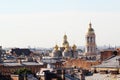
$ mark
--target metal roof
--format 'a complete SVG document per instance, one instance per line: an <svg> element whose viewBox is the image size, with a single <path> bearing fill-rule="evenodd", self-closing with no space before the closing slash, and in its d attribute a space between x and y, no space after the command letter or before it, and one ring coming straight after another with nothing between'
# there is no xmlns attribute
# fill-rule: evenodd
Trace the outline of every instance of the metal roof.
<svg viewBox="0 0 120 80"><path fill-rule="evenodd" d="M120 68L120 67L118 59L120 59L120 56L116 56L108 60L102 62L102 64L95 66L93 67L102 68Z"/></svg>
<svg viewBox="0 0 120 80"><path fill-rule="evenodd" d="M4 66L32 66L43 65L42 63L30 62L22 62L22 64L14 62L10 63L3 63Z"/></svg>

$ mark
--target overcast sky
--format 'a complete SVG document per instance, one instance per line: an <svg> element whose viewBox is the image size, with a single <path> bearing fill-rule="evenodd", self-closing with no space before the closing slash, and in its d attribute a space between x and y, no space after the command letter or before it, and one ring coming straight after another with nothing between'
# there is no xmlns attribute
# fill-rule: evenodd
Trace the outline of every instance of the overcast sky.
<svg viewBox="0 0 120 80"><path fill-rule="evenodd" d="M49 47L53 47L56 43L60 46L62 45L63 37L65 33L67 34L70 45L76 44L78 46L84 46L85 44L85 35L87 31L90 20L91 22L96 34L96 42L98 46L110 45L113 46L120 46L120 0L0 0L0 44L4 47L29 47L27 46L36 47L44 47L48 48Z"/></svg>

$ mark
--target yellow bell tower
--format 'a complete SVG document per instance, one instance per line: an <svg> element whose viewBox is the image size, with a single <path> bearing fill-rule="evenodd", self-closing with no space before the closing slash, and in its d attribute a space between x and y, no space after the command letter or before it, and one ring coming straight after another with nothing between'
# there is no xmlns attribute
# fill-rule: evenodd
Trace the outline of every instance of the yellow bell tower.
<svg viewBox="0 0 120 80"><path fill-rule="evenodd" d="M86 38L86 42L85 53L86 56L91 56L96 55L96 39L95 41L96 36L93 28L92 29L92 25L93 24L89 23L89 27L85 38Z"/></svg>

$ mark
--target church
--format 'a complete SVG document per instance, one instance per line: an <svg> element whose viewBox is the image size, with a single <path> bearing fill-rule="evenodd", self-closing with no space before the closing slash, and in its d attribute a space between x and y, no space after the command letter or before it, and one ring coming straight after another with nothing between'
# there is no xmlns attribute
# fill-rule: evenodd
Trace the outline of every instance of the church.
<svg viewBox="0 0 120 80"><path fill-rule="evenodd" d="M75 44L72 46L69 45L69 43L67 39L67 35L66 34L63 36L63 40L62 47L60 47L57 45L56 44L51 54L51 57L58 58L78 58L78 54L77 47ZM85 36L86 43L85 47L85 51L83 55L87 57L92 57L96 56L96 52L97 54L96 49L97 49L96 44L96 37L93 27L92 29L92 25L90 22L89 25L88 30Z"/></svg>
<svg viewBox="0 0 120 80"><path fill-rule="evenodd" d="M77 58L78 56L77 46L74 44L73 46L69 46L69 43L67 39L67 35L66 34L63 36L63 40L62 47L60 47L57 45L56 44L51 54L51 57L58 58Z"/></svg>
<svg viewBox="0 0 120 80"><path fill-rule="evenodd" d="M86 41L85 52L85 56L96 56L96 52L97 54L96 49L97 49L96 44L96 37L93 27L92 29L92 25L93 24L89 23L89 27L85 37Z"/></svg>

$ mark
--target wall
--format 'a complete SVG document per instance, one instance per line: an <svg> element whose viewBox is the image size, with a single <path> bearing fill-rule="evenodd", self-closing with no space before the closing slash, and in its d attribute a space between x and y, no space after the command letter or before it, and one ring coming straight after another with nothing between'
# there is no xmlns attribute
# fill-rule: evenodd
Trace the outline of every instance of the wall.
<svg viewBox="0 0 120 80"><path fill-rule="evenodd" d="M66 63L62 64L65 65L63 66L67 68L68 67L77 67L90 70L91 66L97 65L101 63L98 61L91 61L80 59L68 59L67 58Z"/></svg>
<svg viewBox="0 0 120 80"><path fill-rule="evenodd" d="M111 57L112 55L113 57L113 51L102 51L101 54L101 61L105 60L106 59Z"/></svg>

